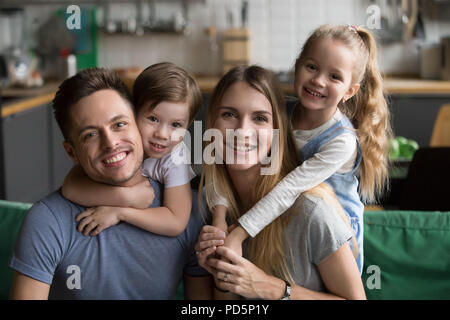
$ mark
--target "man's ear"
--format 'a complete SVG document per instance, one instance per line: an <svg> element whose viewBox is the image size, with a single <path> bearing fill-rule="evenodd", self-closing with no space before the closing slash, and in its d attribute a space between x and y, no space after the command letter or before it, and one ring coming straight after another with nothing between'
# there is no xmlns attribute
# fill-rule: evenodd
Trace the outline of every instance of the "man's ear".
<svg viewBox="0 0 450 320"><path fill-rule="evenodd" d="M349 100L351 98L358 92L360 88L360 84L358 83L356 83L348 89L348 91L344 94L343 99L345 101Z"/></svg>
<svg viewBox="0 0 450 320"><path fill-rule="evenodd" d="M75 150L71 143L67 141L63 141L63 146L65 150L68 155L73 161L75 164L79 164L79 162L75 152Z"/></svg>

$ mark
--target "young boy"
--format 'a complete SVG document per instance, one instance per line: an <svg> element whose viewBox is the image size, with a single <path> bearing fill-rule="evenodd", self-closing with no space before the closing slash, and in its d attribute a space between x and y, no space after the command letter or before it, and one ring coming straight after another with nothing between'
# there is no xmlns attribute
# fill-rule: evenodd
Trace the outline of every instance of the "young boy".
<svg viewBox="0 0 450 320"><path fill-rule="evenodd" d="M165 62L152 65L144 70L135 81L133 88L133 100L137 125L141 134L145 157L142 167L142 175L164 184L164 207L146 208L152 199L147 187L148 179L143 179L143 183L133 188L116 187L94 182L85 176L81 169L76 165L69 173L62 188L63 195L70 200L90 208L77 216L76 221L80 222L77 229L85 235L95 236L105 229L122 221L132 224L140 228L160 235L177 236L184 230L188 222L192 204L190 181L195 175L188 161L189 150L182 140L186 130L192 122L202 103L200 90L195 80L183 69L171 63ZM126 161L127 154L126 149L121 147L121 141L118 141L107 154L102 164L109 167L119 166ZM86 132L86 139L103 139L93 128ZM126 124L119 121L114 129L119 132Z"/></svg>

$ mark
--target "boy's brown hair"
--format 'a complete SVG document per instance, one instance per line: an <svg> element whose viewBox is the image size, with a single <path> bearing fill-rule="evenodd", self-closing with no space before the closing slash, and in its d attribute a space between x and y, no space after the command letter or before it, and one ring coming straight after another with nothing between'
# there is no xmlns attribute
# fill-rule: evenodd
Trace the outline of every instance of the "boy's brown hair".
<svg viewBox="0 0 450 320"><path fill-rule="evenodd" d="M159 103L164 101L177 102L187 102L189 109L189 120L188 127L192 122L196 114L202 106L202 98L200 90L196 82L188 72L172 63L168 62L162 62L147 67L137 78L133 86L133 102L136 114L137 115L140 109L151 100L150 108L155 108Z"/></svg>

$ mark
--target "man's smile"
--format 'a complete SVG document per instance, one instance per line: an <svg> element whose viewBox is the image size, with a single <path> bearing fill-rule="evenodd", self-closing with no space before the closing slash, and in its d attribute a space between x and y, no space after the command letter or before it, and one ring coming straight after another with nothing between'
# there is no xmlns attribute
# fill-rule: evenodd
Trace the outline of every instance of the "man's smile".
<svg viewBox="0 0 450 320"><path fill-rule="evenodd" d="M119 167L123 165L129 153L129 151L124 151L117 153L110 155L109 155L101 161L105 167L111 168L115 167Z"/></svg>

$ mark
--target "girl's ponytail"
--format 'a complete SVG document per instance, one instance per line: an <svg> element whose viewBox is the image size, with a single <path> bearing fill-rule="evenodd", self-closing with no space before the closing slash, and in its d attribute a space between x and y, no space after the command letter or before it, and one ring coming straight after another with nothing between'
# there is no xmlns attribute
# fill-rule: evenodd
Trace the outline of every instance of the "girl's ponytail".
<svg viewBox="0 0 450 320"><path fill-rule="evenodd" d="M392 135L392 131L390 121L390 115L387 103L384 96L383 87L383 80L379 70L377 59L377 47L376 42L372 35L367 31L361 28L357 28L357 33L364 43L368 53L366 66L364 71L362 72L363 76L360 80L360 88L357 95L348 101L355 105L351 108L353 115L352 119L354 124L357 129L357 134L362 148L363 158L361 163L360 192L364 201L374 201L377 197L382 195L384 188L388 186L388 158L389 142Z"/></svg>

